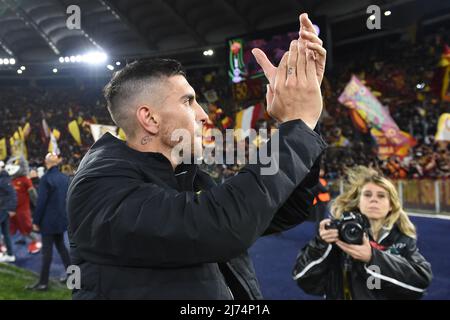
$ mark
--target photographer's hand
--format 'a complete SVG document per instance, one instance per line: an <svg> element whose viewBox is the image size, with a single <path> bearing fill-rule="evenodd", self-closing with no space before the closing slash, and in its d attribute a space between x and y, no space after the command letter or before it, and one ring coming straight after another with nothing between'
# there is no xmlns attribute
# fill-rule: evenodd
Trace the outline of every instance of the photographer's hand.
<svg viewBox="0 0 450 320"><path fill-rule="evenodd" d="M371 260L372 256L372 248L370 244L369 240L366 234L364 234L363 243L362 245L354 245L348 244L339 240L335 244L343 251L352 257L353 259L368 263Z"/></svg>
<svg viewBox="0 0 450 320"><path fill-rule="evenodd" d="M325 229L326 225L330 224L331 220L329 219L325 219L320 222L319 229L319 235L321 239L327 243L334 243L338 241L339 240L338 235L338 230L336 229Z"/></svg>

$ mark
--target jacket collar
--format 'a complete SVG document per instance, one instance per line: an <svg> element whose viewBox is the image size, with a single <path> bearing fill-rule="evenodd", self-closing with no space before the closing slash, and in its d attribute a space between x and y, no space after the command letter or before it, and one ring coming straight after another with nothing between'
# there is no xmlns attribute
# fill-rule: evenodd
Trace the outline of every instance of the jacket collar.
<svg viewBox="0 0 450 320"><path fill-rule="evenodd" d="M392 230L392 228L389 228L385 226L383 226L380 231L379 240L377 242L380 244L388 237Z"/></svg>
<svg viewBox="0 0 450 320"><path fill-rule="evenodd" d="M198 166L194 164L180 164L180 165L176 167L174 174L180 191L193 191L194 189L194 181L196 177L198 169Z"/></svg>
<svg viewBox="0 0 450 320"><path fill-rule="evenodd" d="M372 231L369 227L368 231L370 238L370 239L374 241L378 244L380 244L388 238L391 233L393 229L394 228L389 228L386 226L382 226L380 231L378 240L374 239L372 232Z"/></svg>
<svg viewBox="0 0 450 320"><path fill-rule="evenodd" d="M109 133L105 133L92 147L90 151L94 152L98 149L108 150L108 153L116 157L131 160L136 164L144 171L149 171L157 174L171 186L183 191L189 191L193 190L193 184L197 171L197 165L193 164L181 164L173 170L171 162L162 154L158 152L144 152L138 151L129 147L126 142L115 137Z"/></svg>
<svg viewBox="0 0 450 320"><path fill-rule="evenodd" d="M47 173L59 171L58 168L58 166L54 166L52 167L49 169L48 169Z"/></svg>
<svg viewBox="0 0 450 320"><path fill-rule="evenodd" d="M95 150L100 149L107 149L109 154L111 154L114 156L118 156L125 159L133 159L133 162L137 161L138 163L143 164L148 164L150 160L152 165L157 167L158 169L173 170L170 162L163 154L156 152L141 152L129 147L126 142L115 137L107 131L92 147L91 150L95 152Z"/></svg>

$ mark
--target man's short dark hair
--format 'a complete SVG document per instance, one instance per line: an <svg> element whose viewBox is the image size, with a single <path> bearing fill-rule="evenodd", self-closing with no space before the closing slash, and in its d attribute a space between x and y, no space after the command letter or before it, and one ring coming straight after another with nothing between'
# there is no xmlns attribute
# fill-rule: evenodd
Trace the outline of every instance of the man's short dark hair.
<svg viewBox="0 0 450 320"><path fill-rule="evenodd" d="M181 75L187 77L180 62L170 59L145 59L138 60L126 65L122 70L115 72L109 83L104 87L103 91L107 104L107 108L114 122L125 131L126 134L131 137L134 134L132 129L135 125L127 112L128 104L132 99L146 90L151 83L165 77L169 77L177 75Z"/></svg>

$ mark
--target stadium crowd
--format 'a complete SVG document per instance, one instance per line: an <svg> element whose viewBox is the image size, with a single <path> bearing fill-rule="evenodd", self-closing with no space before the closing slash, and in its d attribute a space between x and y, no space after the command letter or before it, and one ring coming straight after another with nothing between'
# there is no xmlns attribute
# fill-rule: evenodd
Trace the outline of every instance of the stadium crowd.
<svg viewBox="0 0 450 320"><path fill-rule="evenodd" d="M339 179L347 166L364 165L379 168L390 178L445 178L450 176L450 153L448 143L434 141L439 115L450 111L450 102L441 99L434 84L437 66L446 42L445 37L433 35L421 44L406 44L402 42L383 42L383 47L369 53L361 50L360 57L337 56L334 70L328 74L323 84L325 107L322 119L322 132L330 146L322 160L327 179ZM93 142L89 124L95 123L113 125L105 106L100 87L80 87L75 88L7 87L0 88L1 114L0 139L4 137L9 144L9 138L17 129L28 123L32 126L26 142L30 167L40 167L47 151L48 139L44 134L42 120L45 119L50 129L57 129L60 133L58 143L67 173L72 174L82 157ZM353 73L372 91L382 104L389 107L390 114L401 130L411 135L417 141L406 156L378 157L378 146L369 131L363 132L353 124L347 107L338 102L338 98ZM232 127L236 112L246 106L235 102L224 70L199 70L187 73L192 84L197 91L198 98L209 112L213 125L222 130ZM233 174L240 168L238 164L207 167L208 171L220 181ZM77 120L81 136L81 145L76 144L66 126L73 120ZM275 123L267 117L258 121L258 127L275 127ZM231 120L224 125L224 117Z"/></svg>

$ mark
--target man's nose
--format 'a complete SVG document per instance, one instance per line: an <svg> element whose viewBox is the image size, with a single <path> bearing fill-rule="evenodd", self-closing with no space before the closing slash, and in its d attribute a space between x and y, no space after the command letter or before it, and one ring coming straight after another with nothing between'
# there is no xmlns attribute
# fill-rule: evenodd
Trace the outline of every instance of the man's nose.
<svg viewBox="0 0 450 320"><path fill-rule="evenodd" d="M208 118L208 116L202 107L201 107L197 102L195 107L196 109L196 121L198 121L202 123L203 124L205 124Z"/></svg>

